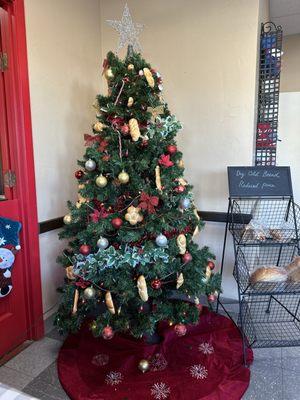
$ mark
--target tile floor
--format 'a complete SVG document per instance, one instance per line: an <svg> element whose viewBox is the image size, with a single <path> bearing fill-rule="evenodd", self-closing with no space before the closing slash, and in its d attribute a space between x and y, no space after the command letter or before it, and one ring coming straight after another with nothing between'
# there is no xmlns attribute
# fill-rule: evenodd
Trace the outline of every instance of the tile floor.
<svg viewBox="0 0 300 400"><path fill-rule="evenodd" d="M46 336L41 340L32 344L10 361L0 368L0 400L25 400L25 393L30 397L28 399L36 398L42 400L62 400L69 399L59 384L56 368L56 359L58 351L64 338L58 335L55 329L53 329L51 319L46 321ZM251 368L251 380L249 388L246 394L244 395L243 400L300 400L300 381L299 377L300 369L300 348L284 348L282 349L254 349L254 356L255 360ZM6 391L1 387L1 383L9 387L14 388L24 393L23 395L17 394L8 396Z"/></svg>

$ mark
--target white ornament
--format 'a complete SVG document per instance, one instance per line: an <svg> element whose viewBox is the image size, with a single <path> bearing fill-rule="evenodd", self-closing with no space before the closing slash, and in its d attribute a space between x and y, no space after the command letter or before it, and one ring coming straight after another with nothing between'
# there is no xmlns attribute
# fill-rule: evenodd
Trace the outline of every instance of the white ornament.
<svg viewBox="0 0 300 400"><path fill-rule="evenodd" d="M143 70L139 70L139 76L143 76L144 74Z"/></svg>
<svg viewBox="0 0 300 400"><path fill-rule="evenodd" d="M163 86L164 85L160 84L159 83L158 88L160 91L163 91Z"/></svg>
<svg viewBox="0 0 300 400"><path fill-rule="evenodd" d="M88 171L92 171L96 169L96 164L94 160L90 159L88 159L85 163L85 169Z"/></svg>
<svg viewBox="0 0 300 400"><path fill-rule="evenodd" d="M164 383L162 382L158 383L155 383L151 388L151 395L155 398L153 399L160 400L166 399L169 397L170 393L170 387Z"/></svg>
<svg viewBox="0 0 300 400"><path fill-rule="evenodd" d="M201 343L198 347L198 350L204 354L208 355L209 354L213 354L214 352L214 348L211 344L207 342L205 342Z"/></svg>
<svg viewBox="0 0 300 400"><path fill-rule="evenodd" d="M118 32L120 36L118 45L117 52L124 47L127 43L133 46L133 50L137 52L141 52L141 48L138 37L143 28L143 24L137 23L133 23L128 6L125 3L125 5L121 21L115 20L107 20L106 22Z"/></svg>
<svg viewBox="0 0 300 400"><path fill-rule="evenodd" d="M105 379L105 383L112 386L115 386L121 383L123 379L123 375L119 372L112 371L107 374Z"/></svg>
<svg viewBox="0 0 300 400"><path fill-rule="evenodd" d="M106 249L108 247L109 243L107 239L103 237L100 237L98 241L97 242L97 247L101 249Z"/></svg>
<svg viewBox="0 0 300 400"><path fill-rule="evenodd" d="M161 247L166 247L168 243L168 240L166 236L162 234L161 234L157 236L155 241L158 246Z"/></svg>
<svg viewBox="0 0 300 400"><path fill-rule="evenodd" d="M4 273L3 276L8 279L9 278L11 278L11 272L8 268Z"/></svg>
<svg viewBox="0 0 300 400"><path fill-rule="evenodd" d="M190 367L190 375L194 378L198 380L207 378L208 374L208 372L206 368L202 365L201 364L197 364Z"/></svg>

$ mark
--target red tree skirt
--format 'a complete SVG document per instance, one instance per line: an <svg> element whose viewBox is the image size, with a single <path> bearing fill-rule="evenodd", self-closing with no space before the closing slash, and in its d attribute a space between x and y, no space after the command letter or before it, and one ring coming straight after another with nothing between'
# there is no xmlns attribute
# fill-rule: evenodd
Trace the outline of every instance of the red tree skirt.
<svg viewBox="0 0 300 400"><path fill-rule="evenodd" d="M211 312L205 309L199 320L199 324L195 326L189 326L186 336L178 337L172 327L162 324L159 331L163 338L161 344L151 345L147 344L142 340L137 340L129 336L116 335L111 341L93 337L86 327L77 334L69 336L61 348L58 360L58 370L60 382L71 399L76 400L172 400L239 400L248 387L250 378L250 371L243 366L242 340L239 331L230 319ZM140 359L148 359L150 363L150 371L143 374L137 367ZM252 352L248 351L249 362L253 357Z"/></svg>

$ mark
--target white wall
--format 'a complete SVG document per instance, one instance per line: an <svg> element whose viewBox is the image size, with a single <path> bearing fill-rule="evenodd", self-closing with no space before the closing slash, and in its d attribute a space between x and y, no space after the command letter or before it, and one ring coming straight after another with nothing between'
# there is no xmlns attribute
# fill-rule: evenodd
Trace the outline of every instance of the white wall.
<svg viewBox="0 0 300 400"><path fill-rule="evenodd" d="M77 168L76 161L83 155L83 133L88 132L95 116L91 106L99 89L102 60L101 58L100 21L100 5L98 0L25 0L28 56L35 163L39 222L66 214L66 199L76 199L76 181L73 174ZM44 311L49 310L57 301L56 288L62 280L63 269L56 264L56 259L64 244L57 240L57 231L40 235L41 263Z"/></svg>

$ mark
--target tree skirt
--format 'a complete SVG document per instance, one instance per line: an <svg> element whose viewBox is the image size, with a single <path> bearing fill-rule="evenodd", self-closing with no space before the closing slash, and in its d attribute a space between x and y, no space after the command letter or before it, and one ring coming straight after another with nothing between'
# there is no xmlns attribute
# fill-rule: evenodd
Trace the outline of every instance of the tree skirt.
<svg viewBox="0 0 300 400"><path fill-rule="evenodd" d="M160 325L159 332L163 339L160 344L148 344L141 340L137 340L128 335L117 335L111 340L105 340L101 338L94 338L85 326L78 334L69 336L61 348L58 359L58 370L60 382L72 400L162 400L166 399L179 400L239 400L248 387L250 378L250 370L243 366L242 338L239 331L230 319L204 309L197 326L189 326L186 336L178 337L173 328L164 323ZM150 363L150 370L143 374L137 367L140 359L147 359ZM249 362L253 359L252 351L248 350Z"/></svg>

